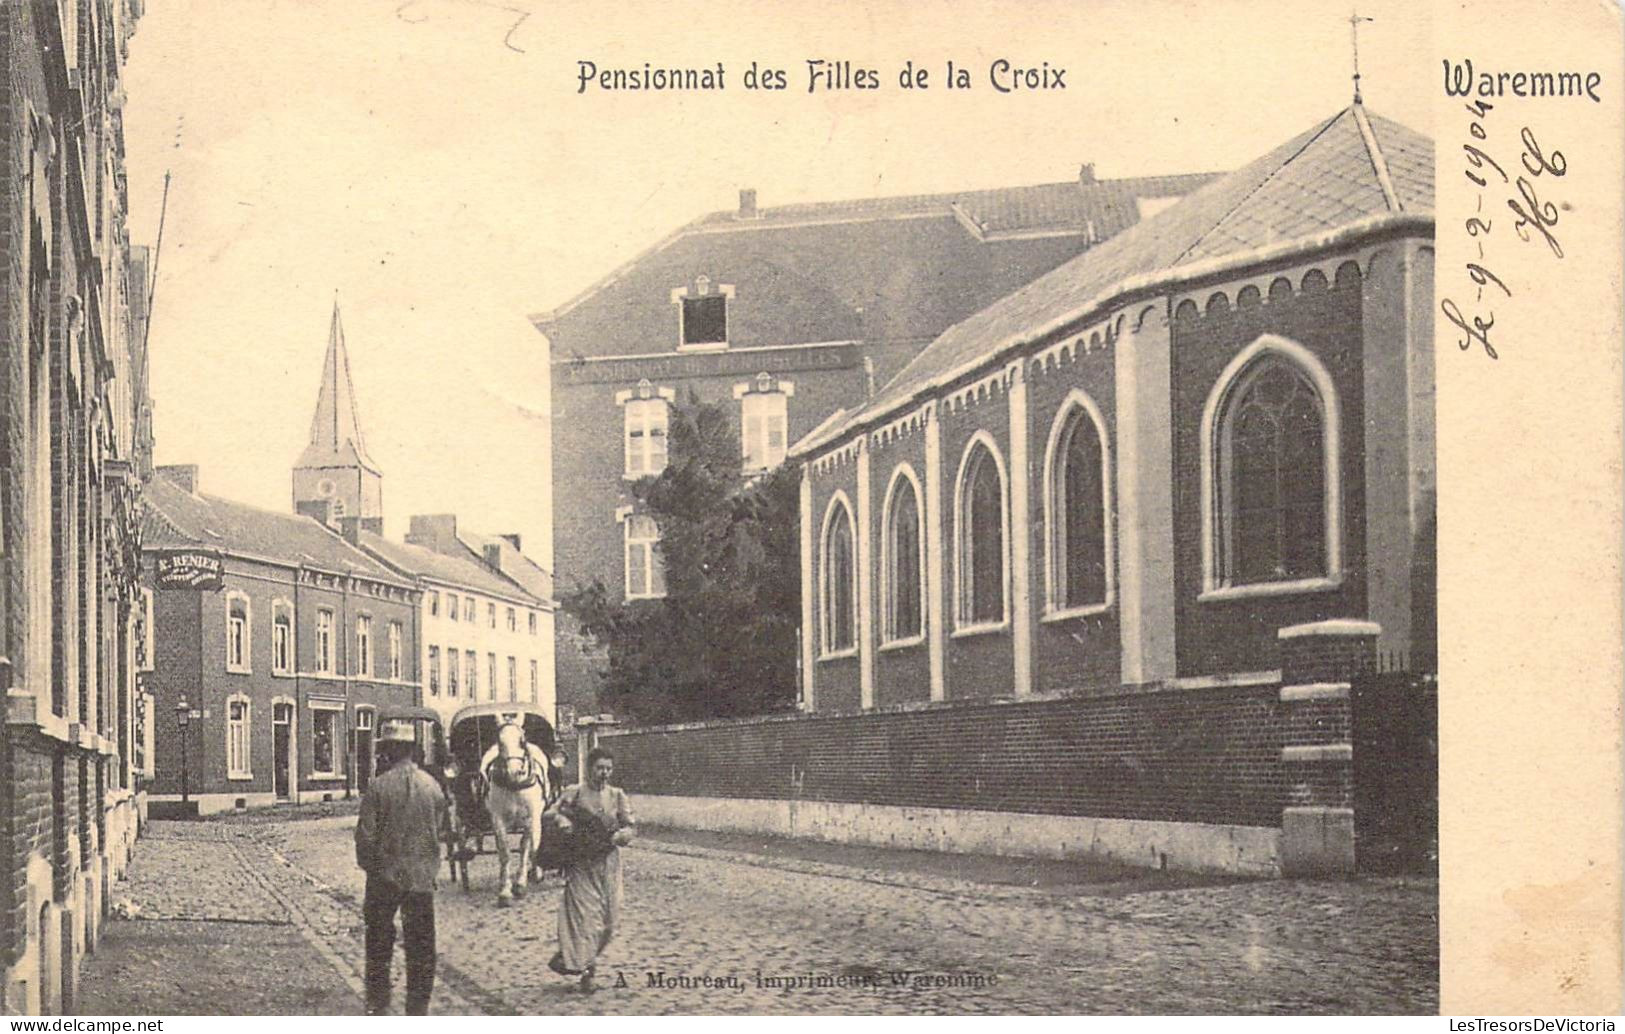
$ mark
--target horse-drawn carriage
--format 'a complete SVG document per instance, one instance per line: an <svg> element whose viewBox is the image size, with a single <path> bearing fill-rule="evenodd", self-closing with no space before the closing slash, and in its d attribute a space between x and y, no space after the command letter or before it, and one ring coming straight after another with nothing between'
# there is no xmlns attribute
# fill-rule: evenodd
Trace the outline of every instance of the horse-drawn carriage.
<svg viewBox="0 0 1625 1034"><path fill-rule="evenodd" d="M533 858L539 846L542 810L556 799L563 787L562 752L551 722L533 706L511 702L488 702L463 708L453 716L449 732L449 757L443 773L453 804L457 844L449 854L454 878L469 888L468 862L484 851L485 836L492 835L501 869L499 899L505 905L511 896L524 894L523 879L539 877ZM514 831L521 832L520 860L510 884L507 835Z"/></svg>

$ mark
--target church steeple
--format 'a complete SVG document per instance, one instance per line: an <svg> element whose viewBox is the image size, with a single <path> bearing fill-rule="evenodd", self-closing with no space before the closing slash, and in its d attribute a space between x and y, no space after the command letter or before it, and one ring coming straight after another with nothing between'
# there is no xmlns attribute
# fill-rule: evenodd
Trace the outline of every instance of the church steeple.
<svg viewBox="0 0 1625 1034"><path fill-rule="evenodd" d="M381 518L381 472L368 454L361 428L345 344L339 306L335 296L321 384L307 444L293 471L293 501L296 509L329 521L342 517Z"/></svg>

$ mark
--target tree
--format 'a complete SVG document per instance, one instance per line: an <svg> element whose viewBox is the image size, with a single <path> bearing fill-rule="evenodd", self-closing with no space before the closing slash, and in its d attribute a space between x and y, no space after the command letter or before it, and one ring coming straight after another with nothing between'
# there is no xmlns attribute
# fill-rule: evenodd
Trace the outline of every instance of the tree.
<svg viewBox="0 0 1625 1034"><path fill-rule="evenodd" d="M662 536L657 546L667 575L664 599L620 601L599 581L565 594L560 603L607 652L608 660L598 699L611 710L642 724L752 715L792 709L795 703L800 600L798 536L799 472L785 466L747 479L742 473L738 439L723 405L703 402L691 392L685 404L674 406L669 420L667 469L632 485L640 510L654 518Z"/></svg>

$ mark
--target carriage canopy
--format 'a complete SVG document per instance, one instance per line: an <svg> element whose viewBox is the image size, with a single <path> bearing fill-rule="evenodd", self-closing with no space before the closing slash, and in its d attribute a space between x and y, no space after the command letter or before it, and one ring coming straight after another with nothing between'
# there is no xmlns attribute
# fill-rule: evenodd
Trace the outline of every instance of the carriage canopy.
<svg viewBox="0 0 1625 1034"><path fill-rule="evenodd" d="M449 734L451 754L465 772L475 771L483 754L497 742L497 731L510 715L520 722L527 741L541 748L549 758L555 757L560 745L552 725L541 711L530 705L511 702L488 702L463 708L453 716Z"/></svg>

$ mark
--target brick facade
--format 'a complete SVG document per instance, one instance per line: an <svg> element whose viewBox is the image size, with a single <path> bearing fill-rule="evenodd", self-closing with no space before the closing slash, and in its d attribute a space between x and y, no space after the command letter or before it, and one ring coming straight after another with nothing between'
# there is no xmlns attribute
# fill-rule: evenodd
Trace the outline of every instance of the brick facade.
<svg viewBox="0 0 1625 1034"><path fill-rule="evenodd" d="M0 560L0 687L6 695L0 750L0 823L9 852L0 891L0 1010L10 1014L72 1011L78 962L95 944L107 899L104 885L123 871L132 849L144 797L128 751L134 682L130 621L136 596L135 503L151 457L144 348L146 254L127 240L121 108L115 103L121 60L140 7L125 0L89 0L74 4L15 3L0 8L0 243L6 287L0 300L0 516L6 548Z"/></svg>

